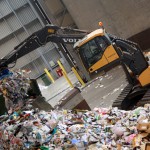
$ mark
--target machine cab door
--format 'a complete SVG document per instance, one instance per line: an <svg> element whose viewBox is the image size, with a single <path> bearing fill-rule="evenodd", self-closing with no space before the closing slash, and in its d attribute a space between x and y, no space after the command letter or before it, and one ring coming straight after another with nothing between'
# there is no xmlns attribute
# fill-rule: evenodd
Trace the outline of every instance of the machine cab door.
<svg viewBox="0 0 150 150"><path fill-rule="evenodd" d="M108 64L107 58L105 57L104 52L105 50L110 44L106 42L105 37L103 36L99 36L97 37L93 38L95 39L90 40L81 46L80 46L79 50L79 54L84 65L87 70L87 71L91 73Z"/></svg>

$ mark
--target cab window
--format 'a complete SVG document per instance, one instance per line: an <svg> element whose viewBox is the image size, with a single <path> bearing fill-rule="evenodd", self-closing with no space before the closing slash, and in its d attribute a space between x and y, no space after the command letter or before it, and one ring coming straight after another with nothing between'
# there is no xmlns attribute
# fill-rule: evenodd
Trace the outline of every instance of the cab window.
<svg viewBox="0 0 150 150"><path fill-rule="evenodd" d="M96 41L94 40L92 40L88 42L87 43L80 47L79 52L81 58L83 62L87 69L97 62L101 57L101 51L97 44L96 45Z"/></svg>
<svg viewBox="0 0 150 150"><path fill-rule="evenodd" d="M104 37L96 37L97 44L99 45L101 50L104 51L108 46L109 45L106 41Z"/></svg>
<svg viewBox="0 0 150 150"><path fill-rule="evenodd" d="M97 37L92 40L83 45L79 48L79 53L85 67L88 69L93 65L99 60L100 60L102 56L105 49L107 48L108 44L104 38L105 37Z"/></svg>

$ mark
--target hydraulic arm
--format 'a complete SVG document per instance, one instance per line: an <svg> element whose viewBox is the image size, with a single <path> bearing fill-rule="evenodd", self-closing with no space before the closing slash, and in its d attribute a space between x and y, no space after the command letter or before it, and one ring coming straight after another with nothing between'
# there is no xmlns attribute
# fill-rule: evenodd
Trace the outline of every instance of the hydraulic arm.
<svg viewBox="0 0 150 150"><path fill-rule="evenodd" d="M52 25L48 25L46 26L40 30L34 33L18 45L15 47L13 51L12 51L7 55L0 60L0 68L5 67L14 62L21 57L42 46L49 42L60 43L69 44L73 44L80 39L84 37L87 33L86 31L75 29L68 28L64 28ZM59 31L63 32L63 34L60 34Z"/></svg>

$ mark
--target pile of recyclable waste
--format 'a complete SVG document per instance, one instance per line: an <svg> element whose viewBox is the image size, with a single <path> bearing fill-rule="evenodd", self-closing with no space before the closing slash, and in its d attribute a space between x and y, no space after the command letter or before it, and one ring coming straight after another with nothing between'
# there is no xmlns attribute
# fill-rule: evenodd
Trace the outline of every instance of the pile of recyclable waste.
<svg viewBox="0 0 150 150"><path fill-rule="evenodd" d="M144 147L149 144L150 124L150 106L141 107L136 109L132 111L127 111L119 110L116 108L96 108L92 111L83 111L61 110L55 110L47 112L45 111L40 111L37 109L32 109L29 101L23 109L16 109L12 114L8 115L4 115L0 117L0 142L1 148L10 149L39 149L43 150L58 149L68 149L74 147L78 149L87 149L91 147L102 150L106 149L132 149L138 147Z"/></svg>
<svg viewBox="0 0 150 150"><path fill-rule="evenodd" d="M36 100L29 98L27 100L27 90L29 86L29 81L25 77L18 73L14 73L13 75L8 77L1 80L1 90L5 97L7 105L8 112L0 116L0 149L15 150L62 150L66 149L71 150L127 150L137 149L148 150L149 146L150 136L150 105L148 104L143 107L140 107L134 110L130 111L119 110L118 108L96 108L91 111L71 110L56 110L47 111L36 109L32 107L32 102Z"/></svg>

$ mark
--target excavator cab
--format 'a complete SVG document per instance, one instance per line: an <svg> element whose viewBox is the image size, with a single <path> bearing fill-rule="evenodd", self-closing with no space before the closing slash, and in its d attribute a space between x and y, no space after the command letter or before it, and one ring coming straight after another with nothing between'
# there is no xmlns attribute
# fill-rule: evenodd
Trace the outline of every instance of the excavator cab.
<svg viewBox="0 0 150 150"><path fill-rule="evenodd" d="M113 47L110 39L105 32L105 30L103 29L98 29L94 31L87 35L82 39L76 43L75 42L74 48L77 49L79 56L81 59L83 64L88 72L91 74L91 73L103 70L109 66L112 66L112 63L115 63L118 59L119 57L117 53Z"/></svg>

